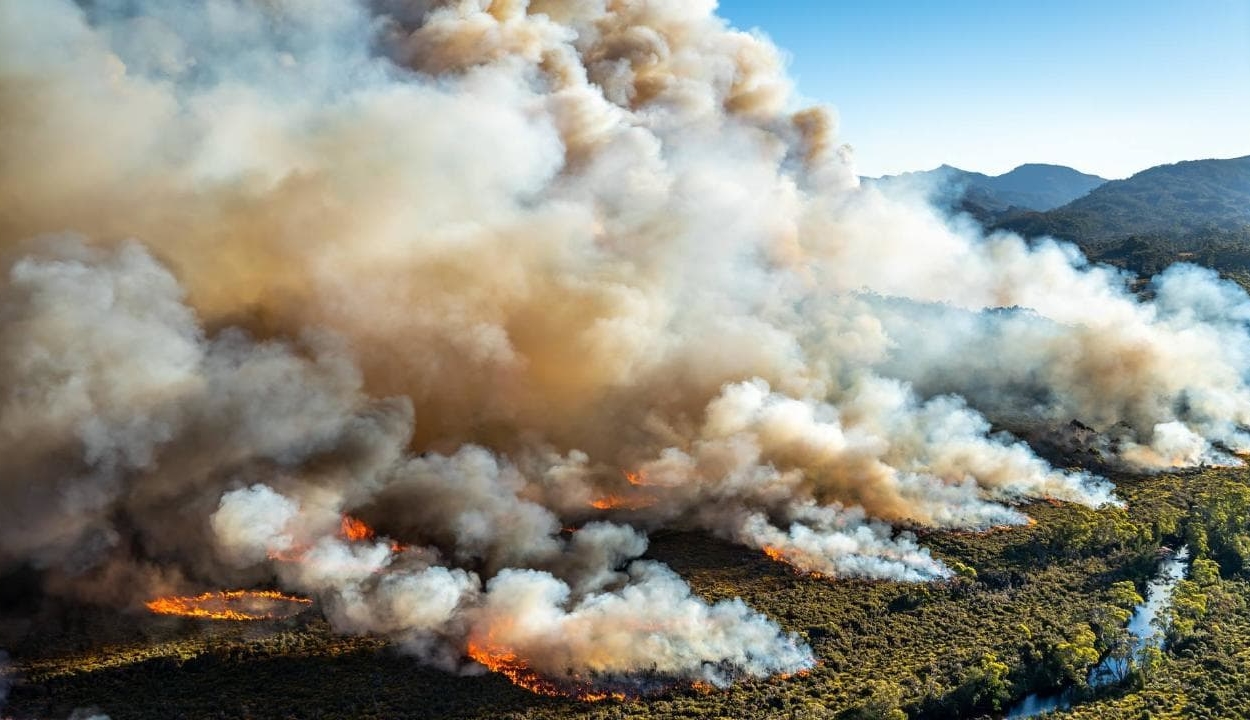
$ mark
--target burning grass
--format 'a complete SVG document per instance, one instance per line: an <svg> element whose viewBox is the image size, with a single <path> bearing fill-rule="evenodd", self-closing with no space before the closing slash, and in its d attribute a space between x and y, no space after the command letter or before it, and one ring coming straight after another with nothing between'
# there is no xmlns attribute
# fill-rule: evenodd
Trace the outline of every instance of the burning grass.
<svg viewBox="0 0 1250 720"><path fill-rule="evenodd" d="M767 557L775 562L785 565L797 574L815 579L827 579L824 574L804 568L800 559L789 554L783 549L775 546L765 546L761 549Z"/></svg>
<svg viewBox="0 0 1250 720"><path fill-rule="evenodd" d="M480 643L470 642L466 651L468 656L491 671L507 677L513 684L536 694L554 697L568 697L587 702L597 702L611 699L619 701L627 700L627 695L622 692L612 692L595 689L591 683L579 681L559 682L546 678L532 670L517 654L512 651Z"/></svg>
<svg viewBox="0 0 1250 720"><path fill-rule="evenodd" d="M655 498L645 497L630 497L615 495L608 495L594 500L589 504L596 510L639 510L654 506L658 502Z"/></svg>
<svg viewBox="0 0 1250 720"><path fill-rule="evenodd" d="M302 613L312 605L311 599L287 595L274 591L235 590L231 591L207 592L194 596L173 596L157 598L146 603L146 607L155 614L189 617L223 621L257 621L285 619Z"/></svg>

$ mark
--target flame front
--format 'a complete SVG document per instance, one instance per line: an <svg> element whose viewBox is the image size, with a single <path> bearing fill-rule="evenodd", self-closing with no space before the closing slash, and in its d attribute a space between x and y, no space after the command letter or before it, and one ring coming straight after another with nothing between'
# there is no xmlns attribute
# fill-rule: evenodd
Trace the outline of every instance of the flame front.
<svg viewBox="0 0 1250 720"><path fill-rule="evenodd" d="M772 546L765 546L762 551L771 559L777 562L788 564L783 551L779 548Z"/></svg>
<svg viewBox="0 0 1250 720"><path fill-rule="evenodd" d="M644 497L627 497L616 495L608 495L591 501L590 506L598 510L638 510L650 507L657 503L656 498Z"/></svg>
<svg viewBox="0 0 1250 720"><path fill-rule="evenodd" d="M826 576L822 573L806 569L800 561L789 554L783 549L779 547L766 545L762 549L766 556L776 562L786 565L799 574L818 579L824 579Z"/></svg>
<svg viewBox="0 0 1250 720"><path fill-rule="evenodd" d="M562 697L572 697L585 702L597 702L610 699L617 700L626 700L625 693L599 691L586 686L567 686L548 679L535 672L513 651L470 641L466 651L470 658L492 671L504 675L515 685L539 695Z"/></svg>
<svg viewBox="0 0 1250 720"><path fill-rule="evenodd" d="M293 612L259 612L257 606L275 608L285 606L290 610L292 605L307 606L312 604L312 599L286 595L276 591L258 591L237 590L231 591L208 592L195 596L174 596L157 598L144 604L152 612L158 614L231 621L254 621L281 619L303 612L304 606Z"/></svg>

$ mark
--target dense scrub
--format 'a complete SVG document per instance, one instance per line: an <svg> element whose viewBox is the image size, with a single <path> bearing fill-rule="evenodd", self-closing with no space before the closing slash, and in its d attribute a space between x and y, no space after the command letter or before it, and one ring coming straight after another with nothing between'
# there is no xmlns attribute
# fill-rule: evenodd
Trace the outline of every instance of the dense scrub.
<svg viewBox="0 0 1250 720"><path fill-rule="evenodd" d="M117 720L128 718L486 718L647 717L936 718L992 716L1029 690L1083 682L1087 668L1114 645L1128 609L1152 572L1161 546L1189 542L1199 556L1192 580L1178 590L1171 652L1153 658L1102 699L1092 699L1075 711L1078 717L1236 717L1235 708L1250 707L1250 609L1247 605L1250 491L1245 470L1211 470L1201 473L1118 480L1126 508L1098 510L1038 503L1027 508L1036 525L984 534L930 533L921 540L958 572L949 582L930 585L825 580L801 576L753 552L696 534L674 533L653 537L651 555L669 563L709 599L738 596L807 639L822 662L807 676L745 683L726 690L680 688L646 699L592 704L533 695L497 675L456 676L423 667L375 638L335 638L320 621L235 625L114 614L99 610L46 610L43 621L64 628L56 634L30 628L21 642L7 641L23 676L11 695L8 711L19 717L64 717L77 707L97 706Z"/></svg>

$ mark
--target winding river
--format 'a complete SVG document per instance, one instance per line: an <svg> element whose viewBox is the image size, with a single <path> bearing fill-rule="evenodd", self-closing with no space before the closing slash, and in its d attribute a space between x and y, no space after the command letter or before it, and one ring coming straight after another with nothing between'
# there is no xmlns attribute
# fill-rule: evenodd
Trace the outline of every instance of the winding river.
<svg viewBox="0 0 1250 720"><path fill-rule="evenodd" d="M1147 646L1161 647L1163 642L1160 613L1170 605L1173 592L1178 582L1185 577L1189 569L1190 552L1187 545L1169 557L1161 564L1158 574L1149 584L1144 602L1136 607L1127 627L1134 644L1134 657ZM1070 688L1061 692L1049 694L1035 693L1027 696L1009 710L1005 716L1007 720L1034 717L1049 712L1071 707L1075 699L1075 690ZM1112 684L1127 674L1127 659L1106 657L1089 672L1088 682L1091 687L1100 687Z"/></svg>

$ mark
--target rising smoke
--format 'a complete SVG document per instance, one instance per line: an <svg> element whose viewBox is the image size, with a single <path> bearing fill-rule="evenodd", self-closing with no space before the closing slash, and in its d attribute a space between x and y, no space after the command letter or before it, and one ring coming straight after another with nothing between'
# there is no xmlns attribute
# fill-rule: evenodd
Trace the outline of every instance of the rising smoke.
<svg viewBox="0 0 1250 720"><path fill-rule="evenodd" d="M461 668L466 656L506 658L542 674L613 686L641 673L722 684L740 676L795 672L812 664L811 651L739 601L705 603L665 566L639 559L654 528L700 528L821 574L920 581L948 576L909 529L986 527L1027 521L1012 504L1041 496L1096 506L1115 502L1109 483L1085 473L1056 470L1008 434L1080 421L1099 432L1114 463L1141 469L1230 460L1229 451L1250 447L1250 337L1246 294L1203 270L1177 267L1154 281L1153 301L1140 301L1113 270L1088 266L1072 247L981 233L922 204L860 186L829 110L797 108L778 52L764 37L727 28L710 0L211 0L13 0L0 5L0 440L0 572L24 564L42 570L49 591L131 606L151 593L268 582L315 596L337 630L384 633L436 665ZM364 516L388 537L348 541L337 533L344 512Z"/></svg>

